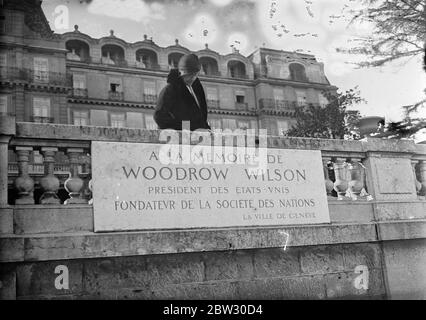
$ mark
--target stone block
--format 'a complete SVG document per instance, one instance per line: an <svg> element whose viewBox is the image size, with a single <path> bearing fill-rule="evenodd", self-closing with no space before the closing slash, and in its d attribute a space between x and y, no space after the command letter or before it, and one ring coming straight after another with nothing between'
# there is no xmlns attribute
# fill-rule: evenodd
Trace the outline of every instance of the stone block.
<svg viewBox="0 0 426 320"><path fill-rule="evenodd" d="M16 275L15 266L11 264L0 264L0 300L12 300L16 299Z"/></svg>
<svg viewBox="0 0 426 320"><path fill-rule="evenodd" d="M381 254L381 250L379 244L375 243L361 243L359 244L348 244L342 245L343 250L344 262L344 266L346 271L354 271L355 268L360 265L364 265L368 267L368 269L378 269L382 267Z"/></svg>
<svg viewBox="0 0 426 320"><path fill-rule="evenodd" d="M40 205L35 206L17 206L15 209L15 234L58 233L63 233L87 231L93 231L93 210L91 206L70 206Z"/></svg>
<svg viewBox="0 0 426 320"><path fill-rule="evenodd" d="M383 299L386 295L383 278L383 273L381 269L368 269L368 283L363 287L358 286L355 284L356 278L362 276L361 274L352 272L341 272L324 275L324 280L326 287L327 299Z"/></svg>
<svg viewBox="0 0 426 320"><path fill-rule="evenodd" d="M426 238L426 220L406 220L402 221L382 222L377 224L378 234L381 240L388 240L417 239L415 238L421 239Z"/></svg>
<svg viewBox="0 0 426 320"><path fill-rule="evenodd" d="M238 292L238 299L253 300L287 299L291 300L298 299L323 299L326 297L325 288L323 281L322 276L302 276L300 277L278 278L258 279L247 281L238 281L236 284Z"/></svg>
<svg viewBox="0 0 426 320"><path fill-rule="evenodd" d="M301 269L299 261L299 249L291 247L284 250L280 248L268 249L263 249L255 250L254 255L254 267L255 277L259 278L282 277L301 274Z"/></svg>
<svg viewBox="0 0 426 320"><path fill-rule="evenodd" d="M426 201L412 201L408 202L396 201L388 202L376 202L375 207L375 212L377 220L381 221L386 220L397 220L420 219L426 219Z"/></svg>
<svg viewBox="0 0 426 320"><path fill-rule="evenodd" d="M387 241L383 243L383 249L386 274L388 281L390 299L426 299L426 239L419 239L417 240L393 241Z"/></svg>
<svg viewBox="0 0 426 320"><path fill-rule="evenodd" d="M370 155L366 162L368 187L369 193L373 196L375 200L417 200L417 194L415 189L413 172L410 159L407 157L395 158L397 157L387 157L379 155L374 156Z"/></svg>
<svg viewBox="0 0 426 320"><path fill-rule="evenodd" d="M373 205L371 202L363 201L342 201L334 200L328 202L330 214L330 219L333 223L358 222L369 222L374 221L374 216Z"/></svg>
<svg viewBox="0 0 426 320"><path fill-rule="evenodd" d="M29 263L21 264L17 266L17 297L46 296L44 295L58 296L74 294L80 294L83 289L83 285L82 281L83 277L83 272L82 263L79 261L64 260L66 261L53 261ZM55 280L66 275L66 272L57 270L57 273L55 273L57 266L65 266L68 271L68 289L57 288L55 285ZM66 277L64 277L62 281L66 281ZM66 283L61 281L58 283Z"/></svg>
<svg viewBox="0 0 426 320"><path fill-rule="evenodd" d="M107 259L86 260L84 263L84 287L87 292L93 292L124 288L142 287L146 289L167 287L168 285L173 284L192 282L199 282L203 281L204 275L204 266L200 255L196 254L177 254L175 255L141 256L129 257L122 257Z"/></svg>
<svg viewBox="0 0 426 320"><path fill-rule="evenodd" d="M46 236L41 236L25 237L25 259L35 261L65 259L82 258L86 257L88 249L84 241L86 237L78 235L64 235L60 236L56 234L55 236L48 235ZM102 247L99 248L99 254L102 254Z"/></svg>
<svg viewBox="0 0 426 320"><path fill-rule="evenodd" d="M17 237L12 236L8 237L0 237L0 262L4 262L23 261L24 257L24 239Z"/></svg>
<svg viewBox="0 0 426 320"><path fill-rule="evenodd" d="M12 234L14 233L13 224L13 208L0 208L0 234Z"/></svg>
<svg viewBox="0 0 426 320"><path fill-rule="evenodd" d="M161 289L156 289L152 291L152 299L166 299L195 300L230 300L237 299L238 296L236 282L224 281L212 281L210 282L181 284L171 285Z"/></svg>
<svg viewBox="0 0 426 320"><path fill-rule="evenodd" d="M343 249L341 245L335 245L333 246L314 246L304 247L300 249L300 260L302 272L308 274L321 274L340 271L344 271L344 266Z"/></svg>
<svg viewBox="0 0 426 320"><path fill-rule="evenodd" d="M253 258L253 250L242 250L240 251L216 252L203 254L203 259L205 267L205 280L208 281L212 280L235 279L248 279L254 277Z"/></svg>

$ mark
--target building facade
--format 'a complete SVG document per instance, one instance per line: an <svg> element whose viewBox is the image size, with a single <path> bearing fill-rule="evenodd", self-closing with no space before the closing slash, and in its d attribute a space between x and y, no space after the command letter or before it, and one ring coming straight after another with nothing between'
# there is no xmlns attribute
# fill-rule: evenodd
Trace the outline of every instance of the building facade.
<svg viewBox="0 0 426 320"><path fill-rule="evenodd" d="M14 115L17 122L59 123L69 125L148 129L158 129L153 117L158 94L165 85L169 70L176 67L181 56L192 51L180 45L178 40L168 47L161 47L145 34L140 42L129 43L115 36L112 30L108 36L96 39L74 27L74 31L56 35L51 29L43 11L39 0L5 0L0 3L2 9L0 16L0 112ZM322 91L337 91L325 77L323 65L311 55L261 48L246 57L235 50L228 54L221 54L212 50L206 44L204 49L194 52L199 57L202 67L200 79L205 89L208 106L208 120L213 129L267 129L269 135L282 135L293 125L295 109L308 104L326 104ZM43 163L44 155L32 148L29 154L30 172L37 184L44 170ZM18 150L9 150L9 186L13 190L13 182L18 173ZM54 174L61 176L61 183L67 178L69 167L57 165ZM69 159L59 150L55 155L56 163L68 163ZM80 161L89 165L88 159ZM85 172L84 165L79 170Z"/></svg>
<svg viewBox="0 0 426 320"><path fill-rule="evenodd" d="M15 115L17 121L26 121L83 125L156 129L153 114L158 93L166 84L167 75L170 68L176 67L180 57L191 51L179 44L178 40L171 46L161 47L145 34L142 41L130 43L116 37L111 29L109 36L98 39L80 31L77 25L74 31L58 35L52 32L40 6L40 1L24 0L20 1L4 1L1 34L0 60L2 89L0 94L1 110ZM325 103L322 91L335 91L336 87L330 85L324 73L323 65L311 55L261 48L246 58L236 50L228 54L221 54L210 49L206 45L204 49L194 52L199 57L202 67L200 79L205 89L208 102L209 122L213 128L232 129L240 128L267 129L270 135L281 135L291 126L295 109L308 103L317 104Z"/></svg>

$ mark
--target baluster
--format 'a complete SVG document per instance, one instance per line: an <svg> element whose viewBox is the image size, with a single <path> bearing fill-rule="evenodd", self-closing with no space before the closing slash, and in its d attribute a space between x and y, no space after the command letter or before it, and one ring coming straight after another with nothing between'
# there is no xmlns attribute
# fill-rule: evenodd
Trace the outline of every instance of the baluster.
<svg viewBox="0 0 426 320"><path fill-rule="evenodd" d="M64 186L69 195L71 197L64 202L65 205L72 204L84 204L87 202L80 197L82 188L84 184L83 180L78 176L79 155L83 153L84 150L80 148L68 148L67 153L69 157L70 165L70 170L71 172L69 178L64 182Z"/></svg>
<svg viewBox="0 0 426 320"><path fill-rule="evenodd" d="M328 199L329 198L333 198L332 195L332 191L334 187L334 184L329 177L329 171L328 164L331 160L331 157L324 157L322 158L324 174L326 191Z"/></svg>
<svg viewBox="0 0 426 320"><path fill-rule="evenodd" d="M420 191L420 195L425 196L426 196L426 160L421 160L420 159L419 164L420 182L422 186L421 190Z"/></svg>
<svg viewBox="0 0 426 320"><path fill-rule="evenodd" d="M0 131L0 208L8 205L8 145L11 137L3 135ZM1 126L0 129L4 129Z"/></svg>
<svg viewBox="0 0 426 320"><path fill-rule="evenodd" d="M93 188L92 179L90 179L88 183L88 188L90 191L90 198L88 202L89 205L93 205Z"/></svg>
<svg viewBox="0 0 426 320"><path fill-rule="evenodd" d="M30 153L34 149L31 147L22 147L18 146L15 148L18 158L18 168L19 176L15 179L14 185L18 192L18 197L15 201L15 204L34 204L33 192L34 188L34 183L33 179L29 175L29 170L28 166Z"/></svg>
<svg viewBox="0 0 426 320"><path fill-rule="evenodd" d="M422 184L418 181L416 173L416 166L419 161L417 160L411 160L412 170L413 170L414 182L417 194L420 195L420 192L422 188Z"/></svg>
<svg viewBox="0 0 426 320"><path fill-rule="evenodd" d="M45 175L40 181L40 185L44 192L40 199L40 204L60 204L60 200L56 193L58 191L60 184L59 180L54 174L55 153L58 151L58 148L46 147L42 147L41 150L43 154L44 158L44 165Z"/></svg>
<svg viewBox="0 0 426 320"><path fill-rule="evenodd" d="M346 199L345 195L348 188L348 183L346 179L346 166L345 159L343 158L337 158L335 163L334 164L335 179L334 186L334 190L337 192L338 196L338 200L342 200Z"/></svg>
<svg viewBox="0 0 426 320"><path fill-rule="evenodd" d="M349 190L350 193L353 200L357 200L360 196L360 194L364 186L362 177L361 172L362 174L362 169L360 163L361 159L357 158L352 158L350 163L349 166L350 180L348 184Z"/></svg>

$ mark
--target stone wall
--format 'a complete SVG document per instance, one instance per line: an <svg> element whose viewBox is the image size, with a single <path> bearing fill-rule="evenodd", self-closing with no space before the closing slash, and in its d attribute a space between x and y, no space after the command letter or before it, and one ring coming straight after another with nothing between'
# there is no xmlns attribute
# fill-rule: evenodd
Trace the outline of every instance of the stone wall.
<svg viewBox="0 0 426 320"><path fill-rule="evenodd" d="M292 299L426 299L426 225L425 174L426 148L408 141L389 141L374 139L363 141L349 141L268 137L268 148L321 150L324 160L333 158L338 165L341 158L362 162L365 168L367 190L374 197L370 199L328 198L331 223L312 225L224 228L94 233L93 228L93 208L90 204L56 205L49 204L8 205L3 193L0 206L0 298L6 299ZM22 146L90 149L90 141L133 141L158 143L158 131L153 131L24 123L10 124L12 120L0 116L2 151ZM68 289L54 288L59 274L54 272L58 266L67 266L70 284ZM7 185L7 152L2 153L0 183L3 191Z"/></svg>
<svg viewBox="0 0 426 320"><path fill-rule="evenodd" d="M336 299L340 298L361 299L382 299L386 296L380 254L379 243L362 243L361 244L293 247L285 249L279 248L183 253L160 255L130 256L115 258L80 259L22 263L2 265L2 283L10 285L9 292L3 291L3 297L22 299L49 299L53 298L70 299ZM55 289L55 268L59 265L66 265L69 271L69 290L59 290ZM358 288L353 284L359 275L354 271L357 265L366 265L369 269L369 278L368 289Z"/></svg>

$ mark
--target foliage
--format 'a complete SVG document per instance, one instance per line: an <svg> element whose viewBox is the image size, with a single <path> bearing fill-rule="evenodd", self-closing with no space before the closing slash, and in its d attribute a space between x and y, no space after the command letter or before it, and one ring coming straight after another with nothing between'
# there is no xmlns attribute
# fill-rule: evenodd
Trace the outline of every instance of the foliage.
<svg viewBox="0 0 426 320"><path fill-rule="evenodd" d="M353 41L358 44L349 49L338 49L339 52L367 55L368 60L356 64L361 67L372 67L381 66L388 62L400 59L416 56L424 52L426 29L426 14L425 9L426 5L424 0L360 0L363 8L359 10L350 10L353 17L350 24L359 23L371 23L375 27L368 36L360 37Z"/></svg>
<svg viewBox="0 0 426 320"><path fill-rule="evenodd" d="M344 139L345 137L352 136L357 129L357 122L360 117L359 111L350 111L346 109L365 100L360 97L360 94L356 87L343 93L323 92L329 102L326 106L315 105L311 104L297 109L295 113L296 125L291 128L287 133L288 136L334 139Z"/></svg>

